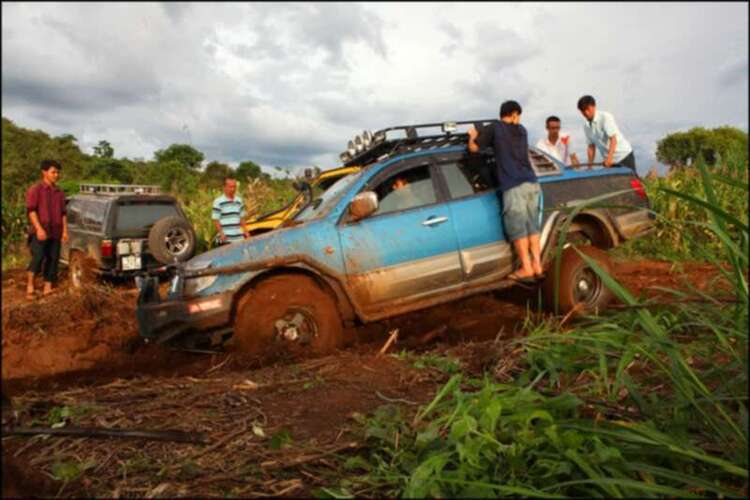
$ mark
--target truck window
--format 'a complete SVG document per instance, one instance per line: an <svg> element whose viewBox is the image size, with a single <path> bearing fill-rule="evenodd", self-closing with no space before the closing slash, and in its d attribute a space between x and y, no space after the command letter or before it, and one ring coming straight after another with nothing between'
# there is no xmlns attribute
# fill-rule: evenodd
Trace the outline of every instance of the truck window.
<svg viewBox="0 0 750 500"><path fill-rule="evenodd" d="M81 209L79 200L68 200L66 207L66 214L67 220L69 225L77 226L81 224L81 215L80 211Z"/></svg>
<svg viewBox="0 0 750 500"><path fill-rule="evenodd" d="M148 228L161 218L169 216L179 216L176 206L172 203L168 202L161 202L146 201L142 202L132 202L118 203L118 208L115 232L123 232L142 231Z"/></svg>
<svg viewBox="0 0 750 500"><path fill-rule="evenodd" d="M375 215L414 208L435 203L437 199L428 165L423 165L392 175L378 185L375 189L379 201L379 205Z"/></svg>
<svg viewBox="0 0 750 500"><path fill-rule="evenodd" d="M450 161L439 165L440 169L448 188L451 199L455 199L486 191L498 187L491 170L494 166L494 159L480 155L476 155L472 154L456 161Z"/></svg>
<svg viewBox="0 0 750 500"><path fill-rule="evenodd" d="M81 200L80 205L80 224L86 229L93 231L100 232L102 231L107 209L106 202L103 202L95 200Z"/></svg>

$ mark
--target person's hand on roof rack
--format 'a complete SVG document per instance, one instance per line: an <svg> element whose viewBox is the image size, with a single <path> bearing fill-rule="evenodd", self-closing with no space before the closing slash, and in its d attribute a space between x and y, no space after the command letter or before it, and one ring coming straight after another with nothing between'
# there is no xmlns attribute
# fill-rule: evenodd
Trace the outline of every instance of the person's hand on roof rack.
<svg viewBox="0 0 750 500"><path fill-rule="evenodd" d="M468 144L467 144L469 152L474 153L479 152L479 147L476 141L479 135L478 129L473 125L468 128L467 134L468 132Z"/></svg>

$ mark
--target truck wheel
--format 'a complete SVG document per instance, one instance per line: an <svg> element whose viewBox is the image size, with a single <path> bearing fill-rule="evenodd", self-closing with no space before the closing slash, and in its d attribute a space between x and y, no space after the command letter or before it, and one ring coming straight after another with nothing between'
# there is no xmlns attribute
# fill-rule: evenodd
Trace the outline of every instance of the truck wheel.
<svg viewBox="0 0 750 500"><path fill-rule="evenodd" d="M80 289L95 282L96 278L95 267L96 269L95 261L82 252L77 250L71 251L69 265L69 277L71 285L75 289Z"/></svg>
<svg viewBox="0 0 750 500"><path fill-rule="evenodd" d="M330 353L341 346L343 335L342 322L334 299L310 277L297 275L277 275L262 281L241 298L237 308L234 327L235 341L240 351L252 354L261 354L280 346L294 352L316 354Z"/></svg>
<svg viewBox="0 0 750 500"><path fill-rule="evenodd" d="M196 238L194 230L189 222L182 217L174 216L169 216L158 220L152 227L149 232L148 241L149 250L156 260L163 264L167 264L177 262L183 262L188 260L194 255L196 244Z"/></svg>
<svg viewBox="0 0 750 500"><path fill-rule="evenodd" d="M574 310L573 315L578 316L597 312L606 308L614 296L596 272L587 264L574 248L570 247L563 250L561 257L558 291L558 311L562 314L566 314ZM553 256L543 287L545 301L550 309L554 309L555 279L554 275L555 261ZM611 267L609 257L607 253L593 246L578 247L580 251L593 258L607 273L611 273Z"/></svg>

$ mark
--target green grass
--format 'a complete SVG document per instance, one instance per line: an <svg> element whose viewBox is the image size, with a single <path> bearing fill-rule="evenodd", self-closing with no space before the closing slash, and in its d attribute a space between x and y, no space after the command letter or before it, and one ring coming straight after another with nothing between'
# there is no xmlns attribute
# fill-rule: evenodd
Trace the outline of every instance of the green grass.
<svg viewBox="0 0 750 500"><path fill-rule="evenodd" d="M607 315L581 320L565 333L560 332L558 318L529 317L526 337L514 341L523 353L509 382L497 381L491 371L476 379L455 371L430 403L409 414L399 406L387 405L359 421L367 448L342 463L346 478L319 491L320 496L404 496L408 497L483 496L550 496L661 497L746 496L748 481L748 344L748 214L726 200L747 198L746 183L727 181L727 171L710 172L700 165L692 175L700 181L688 193L661 186L660 194L677 200L675 224L660 226L668 238L682 226L687 228L677 241L691 254L716 265L718 277L726 284L671 292L675 298L694 301L668 304L640 301L585 255L581 254L628 308ZM733 167L735 172L747 171L747 164ZM421 363L427 367L435 362L428 357ZM685 237L696 227L701 231Z"/></svg>

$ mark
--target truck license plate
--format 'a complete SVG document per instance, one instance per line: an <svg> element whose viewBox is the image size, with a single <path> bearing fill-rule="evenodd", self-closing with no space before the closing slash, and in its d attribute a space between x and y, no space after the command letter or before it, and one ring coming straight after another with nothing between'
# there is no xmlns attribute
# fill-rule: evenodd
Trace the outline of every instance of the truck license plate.
<svg viewBox="0 0 750 500"><path fill-rule="evenodd" d="M122 269L127 271L128 270L141 269L141 256L131 255L122 257Z"/></svg>

